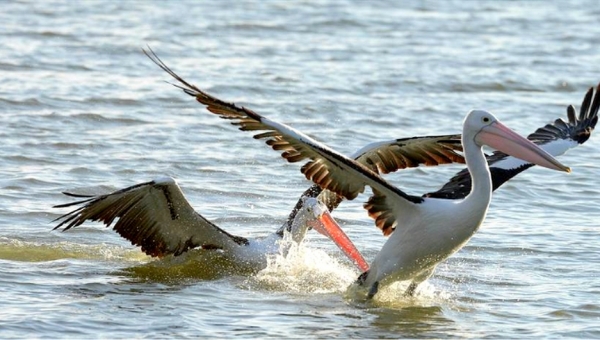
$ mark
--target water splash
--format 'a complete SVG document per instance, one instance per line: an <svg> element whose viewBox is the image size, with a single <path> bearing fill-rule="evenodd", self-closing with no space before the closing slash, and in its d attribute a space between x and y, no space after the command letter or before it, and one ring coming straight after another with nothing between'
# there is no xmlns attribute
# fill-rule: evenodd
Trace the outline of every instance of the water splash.
<svg viewBox="0 0 600 340"><path fill-rule="evenodd" d="M367 299L367 289L354 283L350 285L344 294L345 299L358 307L367 308L377 307L397 310L405 308L418 307L429 307L442 305L452 301L452 296L451 292L441 287L437 287L428 280L420 284L414 296L407 296L405 293L409 285L410 281L402 281L400 282L395 282L389 285L380 287L379 291L371 300Z"/></svg>
<svg viewBox="0 0 600 340"><path fill-rule="evenodd" d="M259 272L248 284L257 288L305 294L313 294L340 293L345 291L358 275L354 268L329 255L324 250L307 247L304 243L299 245L293 244L289 249L285 257L279 254L269 257L267 267Z"/></svg>

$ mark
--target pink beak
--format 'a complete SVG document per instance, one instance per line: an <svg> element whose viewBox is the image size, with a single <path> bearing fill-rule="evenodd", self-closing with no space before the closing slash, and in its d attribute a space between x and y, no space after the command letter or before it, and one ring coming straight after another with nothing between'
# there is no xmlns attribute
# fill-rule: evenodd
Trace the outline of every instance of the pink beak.
<svg viewBox="0 0 600 340"><path fill-rule="evenodd" d="M552 156L527 139L518 134L498 121L484 127L475 136L475 141L480 145L485 144L495 149L525 161L551 169L560 171L571 172L570 168L562 164Z"/></svg>
<svg viewBox="0 0 600 340"><path fill-rule="evenodd" d="M320 224L316 223L312 227L321 234L331 239L344 253L362 272L369 270L369 266L362 255L344 232L339 225L333 218L328 211L324 211L319 217Z"/></svg>

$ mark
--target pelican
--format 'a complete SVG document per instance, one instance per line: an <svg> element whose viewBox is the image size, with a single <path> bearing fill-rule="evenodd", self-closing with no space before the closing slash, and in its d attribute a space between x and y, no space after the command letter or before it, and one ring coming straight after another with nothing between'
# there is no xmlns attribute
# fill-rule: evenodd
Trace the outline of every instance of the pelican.
<svg viewBox="0 0 600 340"><path fill-rule="evenodd" d="M456 151L463 151L460 142L461 134L456 135L411 137L372 143L355 152L351 157L375 172L385 174L409 167L423 165L437 165L451 163L464 163L464 158ZM558 156L577 146L584 144L590 137L598 120L598 113L600 106L600 83L596 88L590 87L583 98L578 115L573 105L567 106L567 121L559 118L535 130L527 138L554 157ZM498 151L486 156L491 175L492 185L494 191L511 179L535 165ZM469 171L466 167L454 175L449 181L436 191L424 194L423 197L430 197L450 199L462 199L468 195L471 190L471 179ZM343 197L324 189L315 184L305 191L295 208L301 209L303 197L317 197L328 205L330 212L334 209L343 201ZM290 224L293 219L294 213L294 209L289 217Z"/></svg>
<svg viewBox="0 0 600 340"><path fill-rule="evenodd" d="M471 110L464 119L461 142L472 185L468 194L463 199L451 200L440 198L412 196L393 186L369 168L288 126L266 118L247 108L223 101L204 92L180 77L168 67L151 51L148 57L180 83L176 86L205 106L212 113L230 121L244 131L266 131L255 135L254 139L266 139L266 144L281 152L281 156L290 162L307 161L300 170L306 177L322 188L329 190L347 199L354 199L369 185L373 194L363 206L384 234L391 234L367 270L360 275L357 282L368 289L367 297L372 298L378 291L380 286L397 281L411 281L406 294L413 294L417 286L432 274L437 264L463 247L483 222L490 202L493 188L490 171L481 147L485 145L530 163L569 173L570 169L530 141L514 132L504 125L491 113L483 110Z"/></svg>
<svg viewBox="0 0 600 340"><path fill-rule="evenodd" d="M361 270L368 270L368 265L360 253L331 216L326 206L315 198L303 198L303 204L290 225L285 225L275 232L261 238L247 238L230 234L202 216L192 208L175 180L170 176L135 185L105 195L93 196L65 193L66 195L84 199L69 203L56 205L55 208L80 206L54 220L60 222L54 229L68 230L82 224L86 221L101 221L108 227L112 226L115 231L134 245L140 246L143 252L153 257L178 256L189 250L199 248L209 251L220 251L233 262L260 270L267 266L267 256L271 254L287 254L291 242L284 242L284 235L288 234L292 242L301 243L308 229L312 228L331 239L354 263Z"/></svg>

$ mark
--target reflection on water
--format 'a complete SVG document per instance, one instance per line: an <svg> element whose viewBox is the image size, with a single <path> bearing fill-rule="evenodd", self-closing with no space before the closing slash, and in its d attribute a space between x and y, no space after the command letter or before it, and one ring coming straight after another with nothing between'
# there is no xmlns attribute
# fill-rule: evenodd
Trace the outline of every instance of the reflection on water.
<svg viewBox="0 0 600 340"><path fill-rule="evenodd" d="M135 262L143 261L150 258L136 249L125 250L121 247L104 244L91 245L77 244L70 242L60 242L49 244L38 242L34 242L17 239L11 239L4 237L0 237L0 259L5 260L28 262L38 262L51 261L63 259L103 260L125 260Z"/></svg>
<svg viewBox="0 0 600 340"><path fill-rule="evenodd" d="M416 306L408 303L401 308L371 308L366 311L376 317L369 324L388 333L397 333L401 337L421 337L425 334L435 337L437 332L439 337L444 335L443 328L452 328L453 321L444 316L444 308L441 306Z"/></svg>
<svg viewBox="0 0 600 340"><path fill-rule="evenodd" d="M153 282L159 282L172 283L189 281L190 279L197 280L214 280L233 275L252 275L258 271L252 266L246 266L225 256L218 251L212 250L193 250L176 257L172 256L123 269L124 272L133 277Z"/></svg>

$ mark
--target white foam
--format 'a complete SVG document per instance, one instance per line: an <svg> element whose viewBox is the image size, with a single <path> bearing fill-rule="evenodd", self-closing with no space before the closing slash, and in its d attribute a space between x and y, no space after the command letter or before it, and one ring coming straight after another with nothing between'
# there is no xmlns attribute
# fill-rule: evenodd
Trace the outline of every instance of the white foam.
<svg viewBox="0 0 600 340"><path fill-rule="evenodd" d="M334 258L329 255L323 250L310 248L303 245L297 245L295 244L290 247L286 257L279 255L274 255L269 258L267 267L258 273L255 278L258 284L270 289L288 292L303 293L317 293L321 294L326 293L344 292L347 288L359 275L358 271L354 269L350 263L343 263Z"/></svg>

